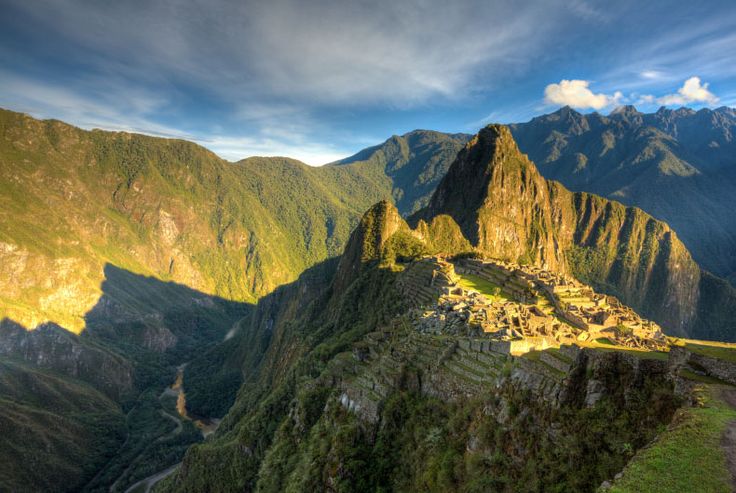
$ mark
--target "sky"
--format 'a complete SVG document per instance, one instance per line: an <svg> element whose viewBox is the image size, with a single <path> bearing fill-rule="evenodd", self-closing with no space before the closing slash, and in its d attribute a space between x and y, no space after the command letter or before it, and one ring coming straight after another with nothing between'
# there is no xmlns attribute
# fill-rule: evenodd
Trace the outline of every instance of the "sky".
<svg viewBox="0 0 736 493"><path fill-rule="evenodd" d="M521 122L568 104L583 112L608 113L619 105L633 104L641 111L654 111L661 106L701 108L736 105L736 1L545 0L541 1L349 0L154 0L0 0L0 106L41 118L55 118L85 128L131 131L195 141L232 162L252 155L292 157L313 165L328 163L417 128L454 132L474 132L486 124Z"/></svg>

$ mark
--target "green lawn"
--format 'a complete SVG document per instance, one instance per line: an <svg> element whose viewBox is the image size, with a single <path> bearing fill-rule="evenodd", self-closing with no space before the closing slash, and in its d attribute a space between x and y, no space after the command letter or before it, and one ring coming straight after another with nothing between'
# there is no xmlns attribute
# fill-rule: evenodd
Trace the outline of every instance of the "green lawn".
<svg viewBox="0 0 736 493"><path fill-rule="evenodd" d="M736 349L732 346L722 346L707 344L698 344L686 342L686 348L694 353L719 359L730 362L736 362Z"/></svg>
<svg viewBox="0 0 736 493"><path fill-rule="evenodd" d="M476 275L470 274L461 274L459 278L458 284L465 289L471 289L477 291L486 297L494 301L506 300L513 301L513 299L504 294L499 286Z"/></svg>
<svg viewBox="0 0 736 493"><path fill-rule="evenodd" d="M661 493L698 492L702 493L731 491L730 475L726 466L725 456L720 444L721 438L728 423L736 418L736 410L732 409L719 395L725 387L713 385L705 385L698 390L703 407L685 408L680 410L675 416L672 427L663 433L655 444L639 452L627 467L623 476L610 491L616 493L641 493L654 492Z"/></svg>

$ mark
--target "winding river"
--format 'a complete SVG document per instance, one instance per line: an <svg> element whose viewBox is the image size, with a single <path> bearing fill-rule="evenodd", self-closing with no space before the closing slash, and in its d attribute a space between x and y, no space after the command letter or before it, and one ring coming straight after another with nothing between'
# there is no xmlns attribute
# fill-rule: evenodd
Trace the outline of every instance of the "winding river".
<svg viewBox="0 0 736 493"><path fill-rule="evenodd" d="M181 365L177 369L177 373L174 383L165 388L159 397L160 400L167 396L175 395L177 400L176 407L178 415L171 414L163 409L159 410L163 416L176 422L177 426L173 431L166 435L157 439L157 441L161 441L181 433L183 426L183 420L190 420L201 432L205 439L216 430L220 422L220 419L208 419L190 416L186 408L186 396L183 387L183 379L186 363ZM125 493L149 493L155 484L164 479L176 471L180 464L178 463L143 479L135 483L126 490ZM115 486L114 484L110 491L114 490Z"/></svg>

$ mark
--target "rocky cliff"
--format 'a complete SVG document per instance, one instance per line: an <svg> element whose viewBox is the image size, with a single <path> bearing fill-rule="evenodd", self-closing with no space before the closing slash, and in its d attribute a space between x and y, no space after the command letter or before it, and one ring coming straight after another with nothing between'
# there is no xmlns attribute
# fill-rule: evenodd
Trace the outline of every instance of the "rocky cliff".
<svg viewBox="0 0 736 493"><path fill-rule="evenodd" d="M729 332L731 326L722 315L727 306L708 313L699 312L702 274L699 268L671 228L638 209L582 192L572 193L558 183L544 179L530 160L520 152L508 128L492 125L482 130L458 156L425 209L412 216L410 222L418 226L420 231L436 229L435 222L454 222L472 247L490 256L526 263L535 263L573 274L582 280L619 297L626 303L659 323L671 334L708 337L716 324L721 334ZM723 297L734 301L732 290L724 287ZM721 321L712 324L714 317Z"/></svg>
<svg viewBox="0 0 736 493"><path fill-rule="evenodd" d="M641 113L632 106L620 107L607 116L596 113L582 114L568 107L510 127L523 152L527 153L545 177L560 181L570 190L591 192L644 210L655 217L668 223L677 233L701 266L720 276L730 278L736 267L736 223L729 207L736 184L736 140L734 136L736 121L733 109L725 107L695 111L686 107L675 110L663 108L654 113Z"/></svg>

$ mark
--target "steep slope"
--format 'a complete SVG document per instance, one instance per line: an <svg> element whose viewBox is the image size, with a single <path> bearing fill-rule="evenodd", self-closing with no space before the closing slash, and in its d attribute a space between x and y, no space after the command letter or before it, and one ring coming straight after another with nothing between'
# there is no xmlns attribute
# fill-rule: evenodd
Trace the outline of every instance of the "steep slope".
<svg viewBox="0 0 736 493"><path fill-rule="evenodd" d="M545 180L530 160L519 151L508 128L501 126L489 126L482 130L459 155L433 196L428 206L412 218L415 223L421 219L430 225L439 216L448 216L453 219L473 247L493 257L547 266L553 270L572 273L583 280L619 296L625 302L657 321L673 334L686 334L697 330L696 314L699 297L700 270L670 228L639 210L584 193L571 193L558 183Z"/></svg>
<svg viewBox="0 0 736 493"><path fill-rule="evenodd" d="M589 491L619 470L634 451L650 441L658 427L667 422L678 403L665 362L658 356L569 349L522 358L477 349L488 342L418 334L409 322L413 301L401 293L399 279L413 275L408 265L394 260L417 258L416 243L421 231L411 232L394 207L383 201L368 211L354 232L338 265L312 272L260 301L247 334L248 345L264 356L247 360L246 380L233 407L214 438L191 448L178 471L160 485L161 491L197 492L260 491L548 491L555 487L565 491Z"/></svg>
<svg viewBox="0 0 736 493"><path fill-rule="evenodd" d="M0 428L4 434L0 446L0 485L4 491L56 491L79 490L109 458L109 454L123 442L125 435L124 415L115 402L83 381L61 375L57 372L44 371L13 358L0 357Z"/></svg>
<svg viewBox="0 0 736 493"><path fill-rule="evenodd" d="M56 121L41 121L16 113L0 110L0 355L17 358L19 374L50 371L83 384L113 401L113 414L128 416L123 426L125 445L106 439L107 450L92 449L89 456L78 455L76 439L94 436L98 422L59 415L53 400L36 400L23 419L23 428L32 434L48 427L48 420L57 414L75 432L56 434L53 450L66 448L75 453L55 458L44 452L44 436L28 441L24 456L34 456L57 472L58 490L80 489L80 481L91 480L89 467L100 467L100 456L111 458L87 488L106 489L120 477L133 478L158 462L176 462L183 451L178 442L165 452L148 447L169 424L157 396L174 379L175 367L205 353L245 315L251 302L289 281L310 266L340 252L361 212L379 199L390 196L390 179L366 165L316 169L292 160L253 158L230 164L192 143L129 134L81 130ZM5 470L0 489L32 488L21 467ZM148 449L153 456L141 462L141 471L129 470L129 461ZM84 467L74 462L88 460Z"/></svg>
<svg viewBox="0 0 736 493"><path fill-rule="evenodd" d="M0 306L4 314L30 327L49 320L75 331L83 329L83 316L98 300L106 262L130 271L180 283L203 292L237 301L252 301L295 277L308 266L341 252L348 235L363 210L390 193L389 179L365 165L318 169L287 159L251 158L232 165L204 149L187 142L100 131L86 132L55 121L41 122L20 114L4 111L0 115Z"/></svg>
<svg viewBox="0 0 736 493"><path fill-rule="evenodd" d="M595 113L583 115L567 107L551 114L537 117L526 123L512 125L511 129L522 151L528 154L545 177L560 181L571 190L595 193L642 209L655 217L668 223L678 234L700 265L718 275L731 278L736 270L736 222L730 207L736 187L736 114L732 108L703 109L696 112L690 109L669 110L664 108L652 114L639 113L632 105L618 109L606 117Z"/></svg>
<svg viewBox="0 0 736 493"><path fill-rule="evenodd" d="M467 134L448 134L440 132L423 130L416 130L400 136L393 136L382 144L364 150L335 164L340 165L359 163L380 168L392 181L392 197L401 215L411 214L426 204L435 188L464 144L472 137Z"/></svg>

